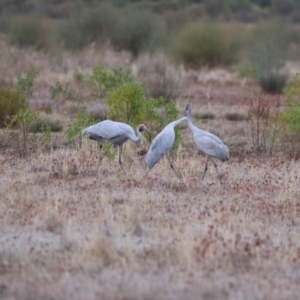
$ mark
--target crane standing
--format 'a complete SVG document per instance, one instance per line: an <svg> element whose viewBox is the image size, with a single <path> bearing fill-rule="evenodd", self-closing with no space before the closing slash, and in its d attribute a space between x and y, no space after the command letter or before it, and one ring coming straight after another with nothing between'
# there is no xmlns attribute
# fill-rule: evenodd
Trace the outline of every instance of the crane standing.
<svg viewBox="0 0 300 300"><path fill-rule="evenodd" d="M204 152L207 156L207 160L203 176L202 175L202 180L204 179L206 172L208 168L208 161L211 159L216 169L221 183L221 178L218 171L217 166L213 159L213 158L217 158L223 162L228 160L229 156L229 151L226 145L224 145L220 138L213 134L206 131L200 129L194 126L191 119L191 104L186 104L186 110L188 113L187 120L188 126L193 135L193 138L197 148Z"/></svg>
<svg viewBox="0 0 300 300"><path fill-rule="evenodd" d="M179 178L178 174L177 174L171 161L170 160L169 152L174 142L175 136L174 128L179 124L184 121L187 120L187 116L180 119L172 122L167 125L154 139L151 144L149 149L145 157L145 163L148 169L149 169L148 174L150 171L161 157L165 154L167 158L170 165L170 166L178 178Z"/></svg>
<svg viewBox="0 0 300 300"><path fill-rule="evenodd" d="M87 136L91 139L101 143L104 139L114 145L118 146L119 152L119 163L123 169L122 163L121 156L123 148L123 144L129 139L135 143L139 143L141 141L142 135L141 133L145 130L151 133L151 132L146 126L142 124L138 125L136 131L138 136L136 136L134 131L132 127L124 123L107 120L102 121L96 124L83 129L82 134ZM99 161L96 172L97 174L101 159L99 156Z"/></svg>

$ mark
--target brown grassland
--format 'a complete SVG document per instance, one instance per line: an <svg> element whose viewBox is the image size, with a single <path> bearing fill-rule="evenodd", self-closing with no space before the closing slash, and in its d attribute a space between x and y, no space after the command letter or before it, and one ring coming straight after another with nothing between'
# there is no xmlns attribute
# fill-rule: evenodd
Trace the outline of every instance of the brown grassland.
<svg viewBox="0 0 300 300"><path fill-rule="evenodd" d="M137 146L128 141L124 153L125 172L121 170L117 162L103 159L98 175L94 174L98 159L98 151L94 142L85 139L81 148L71 148L62 144L49 151L37 148L27 159L20 158L17 150L11 146L3 131L0 138L0 299L167 299L295 299L299 297L300 285L300 162L291 160L277 151L272 157L258 156L252 151L247 121L228 121L224 114L236 112L246 115L249 101L262 93L254 83L237 81L233 70L208 70L184 75L194 77L194 82L184 89L176 103L182 117L186 102L192 102L195 125L219 135L230 149L230 160L225 163L217 162L220 173L224 174L222 184L218 181L215 170L211 164L203 182L201 178L206 159L194 146L189 130L185 124L180 127L183 141L173 159L175 167L182 174L182 180L178 180L164 159L158 162L147 178L144 178L143 157L136 153L148 143ZM49 101L48 86L58 80L70 79L75 69L86 72L98 63L112 67L120 63L128 67L132 64L126 54L114 55L112 51L98 51L91 47L79 54L59 53L47 54L5 46L0 57L1 81L10 84L17 71L33 68L39 73L30 106L39 108ZM201 112L209 112L215 115L214 119L204 120L194 117ZM67 121L69 117L54 111L55 116ZM63 133L58 133L55 137L59 142ZM274 101L280 96L272 96Z"/></svg>

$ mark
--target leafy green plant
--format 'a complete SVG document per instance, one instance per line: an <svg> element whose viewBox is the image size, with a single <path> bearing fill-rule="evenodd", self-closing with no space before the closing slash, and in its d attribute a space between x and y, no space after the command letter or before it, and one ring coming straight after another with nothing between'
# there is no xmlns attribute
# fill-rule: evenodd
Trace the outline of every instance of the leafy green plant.
<svg viewBox="0 0 300 300"><path fill-rule="evenodd" d="M28 101L31 97L33 92L33 90L32 90L37 76L35 71L33 70L29 70L24 77L21 73L18 74L17 79L16 91L23 95Z"/></svg>
<svg viewBox="0 0 300 300"><path fill-rule="evenodd" d="M92 92L92 98L98 98L102 96L106 96L108 92L114 89L119 87L123 84L133 82L133 77L130 70L119 67L110 70L97 64L93 69L92 73L89 77L89 82L93 89Z"/></svg>
<svg viewBox="0 0 300 300"><path fill-rule="evenodd" d="M74 122L69 124L65 132L65 134L69 142L74 142L74 140L79 137L80 145L82 140L82 135L81 133L84 128L95 123L95 120L88 114L83 110L79 110L79 111Z"/></svg>
<svg viewBox="0 0 300 300"><path fill-rule="evenodd" d="M74 92L70 87L70 82L62 83L61 83L57 81L53 86L52 84L49 88L49 92L52 100L53 99L58 99L56 98L61 97L65 100L73 100L75 99Z"/></svg>
<svg viewBox="0 0 300 300"><path fill-rule="evenodd" d="M291 81L284 90L284 94L285 102L289 105L288 109L280 112L279 117L280 125L279 138L284 151L286 151L288 155L294 158L300 158L300 101L300 79L298 73Z"/></svg>
<svg viewBox="0 0 300 300"><path fill-rule="evenodd" d="M6 87L1 87L0 90L0 127L1 127L5 126L5 122L7 118L11 118L14 115L21 109L25 109L28 107L28 103L26 100L26 98L17 91Z"/></svg>
<svg viewBox="0 0 300 300"><path fill-rule="evenodd" d="M255 78L257 76L259 69L257 65L255 64L250 64L252 63L244 65L239 68L237 77L242 79L245 78Z"/></svg>

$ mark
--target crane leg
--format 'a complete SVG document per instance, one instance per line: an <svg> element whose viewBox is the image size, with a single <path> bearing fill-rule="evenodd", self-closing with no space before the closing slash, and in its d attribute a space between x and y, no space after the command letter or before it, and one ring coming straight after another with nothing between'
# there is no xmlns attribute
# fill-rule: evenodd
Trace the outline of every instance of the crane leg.
<svg viewBox="0 0 300 300"><path fill-rule="evenodd" d="M169 162L170 166L178 178L179 180L180 178L177 173L170 159L169 154L167 154L167 158Z"/></svg>
<svg viewBox="0 0 300 300"><path fill-rule="evenodd" d="M124 172L122 161L121 158L122 151L123 149L123 145L122 145L118 147L119 149L119 156L118 160L121 167Z"/></svg>
<svg viewBox="0 0 300 300"><path fill-rule="evenodd" d="M206 174L208 168L208 164L209 158L208 156L207 159L205 167L204 173L202 177L202 181L203 180Z"/></svg>
<svg viewBox="0 0 300 300"><path fill-rule="evenodd" d="M100 142L99 145L99 149L100 147L99 155L99 159L96 171L96 174L98 174L98 170L101 163L102 159L100 152L102 148L102 146Z"/></svg>
<svg viewBox="0 0 300 300"><path fill-rule="evenodd" d="M211 157L211 159L215 167L218 174L218 177L220 181L221 184L222 182L222 178L223 174L221 177L217 168L217 165Z"/></svg>

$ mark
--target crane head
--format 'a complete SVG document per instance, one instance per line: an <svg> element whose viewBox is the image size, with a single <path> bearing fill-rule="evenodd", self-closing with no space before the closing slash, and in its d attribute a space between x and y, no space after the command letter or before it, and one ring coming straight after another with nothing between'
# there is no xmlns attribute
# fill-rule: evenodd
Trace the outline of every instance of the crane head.
<svg viewBox="0 0 300 300"><path fill-rule="evenodd" d="M138 130L139 132L143 132L145 130L150 133L154 133L152 131L147 128L144 124L140 124L139 126L138 124Z"/></svg>
<svg viewBox="0 0 300 300"><path fill-rule="evenodd" d="M191 109L191 104L188 103L186 106L185 111L190 111Z"/></svg>

